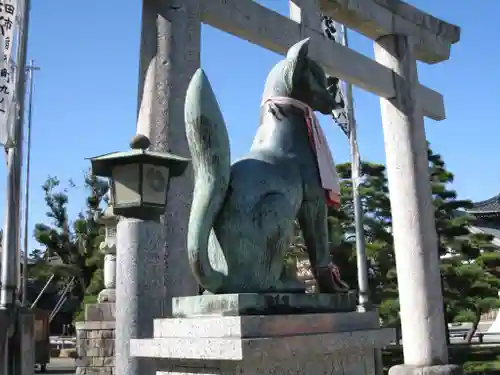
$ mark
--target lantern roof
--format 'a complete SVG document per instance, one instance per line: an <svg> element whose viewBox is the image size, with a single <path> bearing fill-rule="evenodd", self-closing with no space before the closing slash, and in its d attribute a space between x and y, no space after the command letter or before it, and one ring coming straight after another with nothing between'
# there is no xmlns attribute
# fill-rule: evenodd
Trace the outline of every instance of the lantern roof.
<svg viewBox="0 0 500 375"><path fill-rule="evenodd" d="M171 176L173 177L181 175L184 171L190 159L179 156L171 153L163 152L158 152L140 149L132 149L132 150L121 152L113 152L91 158L87 158L91 161L92 171L95 175L103 177L111 177L112 171L114 167L120 165L141 163L146 164L160 165L169 167Z"/></svg>

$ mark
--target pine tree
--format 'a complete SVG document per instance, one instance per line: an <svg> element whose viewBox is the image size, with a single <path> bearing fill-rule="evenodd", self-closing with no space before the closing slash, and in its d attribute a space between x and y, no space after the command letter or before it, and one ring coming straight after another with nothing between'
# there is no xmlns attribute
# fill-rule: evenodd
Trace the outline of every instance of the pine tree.
<svg viewBox="0 0 500 375"><path fill-rule="evenodd" d="M383 302L391 298L397 300L397 287L395 275L395 265L392 245L390 204L384 166L363 161L361 165L361 174L359 184L359 191L364 215L363 219L366 251L369 261L368 265L371 301L380 306L381 316L387 321L393 320L393 316L398 317L397 311L398 306L388 308L389 304ZM341 269L342 276L353 288L357 288L357 278L355 232L354 226L353 187L351 179L351 166L349 162L337 166L338 171L341 182L341 193L342 199L340 209L330 209L329 221L331 237L338 239L331 242L331 250L333 259Z"/></svg>
<svg viewBox="0 0 500 375"><path fill-rule="evenodd" d="M482 314L487 312L494 308L499 306L498 293L498 289L500 286L500 280L489 272L478 262L471 263L465 262L458 256L442 260L442 272L444 284L444 292L447 309L447 315L452 317L454 321L461 321L472 322L472 328L468 333L466 339L469 344L477 329Z"/></svg>
<svg viewBox="0 0 500 375"><path fill-rule="evenodd" d="M457 193L448 187L453 183L454 177L452 173L446 170L446 166L440 154L435 154L429 147L428 151L429 169L430 180L435 210L435 222L438 239L438 256L463 254L467 250L464 246L467 238L470 234L468 227L470 223L471 217L459 213L467 209L472 207L472 202L468 200L461 200L457 199ZM474 256L478 254L471 253L470 255Z"/></svg>
<svg viewBox="0 0 500 375"><path fill-rule="evenodd" d="M500 256L491 242L493 236L471 233L469 229L474 219L464 211L472 206L471 201L458 199L457 193L449 187L453 182L453 174L447 170L441 156L435 153L429 148L428 154L429 164L429 175L435 211L435 222L438 242L436 260L440 259L445 307L447 322L466 318L473 321L476 328L481 314L496 306L498 299L497 294L500 271ZM385 166L363 162L359 188L364 215L364 229L366 249L369 260L371 299L378 307L381 318L386 326L399 326L399 300L392 233L392 222ZM354 209L352 199L351 163L337 165L341 186L342 203L340 209L330 209L328 218L331 251L333 260L340 268L343 279L356 289L357 281L354 220ZM302 251L303 245L298 227L294 251Z"/></svg>
<svg viewBox="0 0 500 375"><path fill-rule="evenodd" d="M491 296L496 287L494 281L500 273L500 259L491 243L492 237L487 235L470 233L469 227L474 219L463 211L472 206L470 201L457 199L457 193L449 188L453 180L453 174L447 171L441 156L429 150L429 172L435 210L436 231L438 238L438 252L435 257L454 256L443 261L442 268L446 317L450 321L465 314L477 318L477 313L492 305ZM371 263L370 274L371 299L379 308L380 315L386 325L395 326L399 324L399 304L389 196L384 166L363 162L360 189L364 214L364 223L366 250ZM332 230L337 237L343 235L342 239L332 252L343 273L348 270L346 280L349 276L351 285L356 286L355 271L354 216L352 204L352 188L350 163L338 166L342 190L342 206L340 210L331 210L329 218ZM471 277L469 293L466 299L460 290L461 282L456 274ZM482 272L486 281L479 285L473 280ZM465 262L477 262L469 269L466 265L456 268L457 264ZM470 310L474 300L477 307Z"/></svg>
<svg viewBox="0 0 500 375"><path fill-rule="evenodd" d="M471 233L469 229L475 219L465 211L473 206L471 201L458 199L455 191L449 188L454 179L453 174L446 170L445 164L440 155L435 153L429 148L428 153L430 176L435 210L436 230L438 238L438 255L441 259L441 272L442 276L446 321L464 320L473 321L473 327L468 336L469 342L477 328L481 314L496 306L498 285L497 284L498 279L488 268L489 260L496 258L495 247L491 242L493 239L492 235Z"/></svg>
<svg viewBox="0 0 500 375"><path fill-rule="evenodd" d="M48 272L55 273L60 284L66 284L70 279L74 278L75 287L71 291L72 296L82 303L86 295L96 295L102 288L102 278L103 256L99 249L99 245L103 238L104 228L94 220L101 211L100 206L108 189L108 185L105 181L86 173L84 181L85 188L88 192L85 211L80 213L74 222L68 218L68 188L62 188L59 180L55 177L49 177L43 187L45 194L45 201L49 209L46 215L51 221L49 224L43 223L36 224L34 236L39 243L44 247L38 255L34 270L39 276L46 277ZM52 264L47 261L55 257L60 259L60 264ZM74 187L74 183L69 184Z"/></svg>
<svg viewBox="0 0 500 375"><path fill-rule="evenodd" d="M373 294L378 301L381 288L380 277L371 265L375 258L381 258L382 250L388 248L388 243L392 243L392 237L386 228L390 223L390 205L387 194L387 185L384 166L370 163L362 163L361 170L360 192L363 208L366 214L364 218L365 230L365 235L368 241L367 250L369 257L374 257L369 265L372 277L370 280ZM328 219L330 253L335 264L340 268L343 279L355 290L357 283L357 274L355 244L354 211L352 200L352 188L350 163L337 165L341 187L341 206L337 208L330 208ZM295 236L288 253L285 257L286 273L295 272L296 258L306 257L305 246L298 223L296 223ZM387 262L381 262L383 266L377 268L378 272L388 272L384 267Z"/></svg>

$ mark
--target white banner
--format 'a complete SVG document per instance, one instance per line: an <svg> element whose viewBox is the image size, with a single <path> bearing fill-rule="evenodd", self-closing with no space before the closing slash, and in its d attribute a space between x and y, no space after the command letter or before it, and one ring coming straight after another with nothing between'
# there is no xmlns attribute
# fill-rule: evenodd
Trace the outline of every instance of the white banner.
<svg viewBox="0 0 500 375"><path fill-rule="evenodd" d="M14 120L17 110L14 101L14 74L15 64L12 57L14 48L15 31L19 24L19 10L18 8L19 0L0 0L0 49L2 52L2 58L0 58L0 145L7 147L12 147L15 141L13 131Z"/></svg>

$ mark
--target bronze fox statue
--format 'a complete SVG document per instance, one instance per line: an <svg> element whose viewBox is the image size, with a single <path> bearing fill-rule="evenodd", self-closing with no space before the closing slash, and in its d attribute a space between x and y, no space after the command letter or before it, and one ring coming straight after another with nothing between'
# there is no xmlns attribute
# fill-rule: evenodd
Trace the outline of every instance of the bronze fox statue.
<svg viewBox="0 0 500 375"><path fill-rule="evenodd" d="M283 275L283 258L290 245L294 230L294 220L298 218L313 270L320 292L331 293L347 289L330 259L327 228L327 200L320 179L316 156L311 145L303 111L292 104L271 103L262 106L260 124L249 153L231 166L228 134L222 114L210 84L204 72L200 68L193 77L187 91L185 106L186 133L194 170L194 190L188 230L187 249L191 268L200 285L209 293L303 293L306 289L301 281L285 279ZM322 68L307 56L309 40L306 39L292 46L284 59L274 66L267 78L262 103L273 97L290 98L324 114L330 114L334 105L333 94L327 85L327 78Z"/></svg>

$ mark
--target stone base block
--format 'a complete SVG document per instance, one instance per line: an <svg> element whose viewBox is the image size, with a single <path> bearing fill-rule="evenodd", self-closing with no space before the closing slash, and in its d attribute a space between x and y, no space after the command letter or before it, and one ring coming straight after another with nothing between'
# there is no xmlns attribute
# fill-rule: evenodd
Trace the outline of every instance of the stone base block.
<svg viewBox="0 0 500 375"><path fill-rule="evenodd" d="M76 375L115 375L114 362L115 349L114 346L115 330L114 311L114 303L99 303L86 305L85 314L86 321L76 323L77 341Z"/></svg>
<svg viewBox="0 0 500 375"><path fill-rule="evenodd" d="M85 306L85 321L115 321L115 303L111 303L103 303L89 304Z"/></svg>
<svg viewBox="0 0 500 375"><path fill-rule="evenodd" d="M115 371L114 367L103 368L97 369L99 368L91 368L77 367L75 373L75 375L116 375L116 371Z"/></svg>
<svg viewBox="0 0 500 375"><path fill-rule="evenodd" d="M207 315L220 315L227 316L250 315L274 315L323 313L344 312L356 311L357 299L356 292L346 292L348 293L328 294L285 294L281 293L271 294L228 294L179 297L172 299L173 306L172 308L174 317L187 317Z"/></svg>
<svg viewBox="0 0 500 375"><path fill-rule="evenodd" d="M463 375L463 370L461 366L453 365L447 365L423 366L399 365L395 366L389 369L389 375Z"/></svg>
<svg viewBox="0 0 500 375"><path fill-rule="evenodd" d="M231 375L277 373L335 374L375 375L375 350L385 346L395 337L392 329L379 329L377 314L372 312L363 313L351 312L347 313L286 315L215 316L163 319L155 320L153 339L133 339L130 343L130 351L132 356L157 359L157 374L218 374Z"/></svg>
<svg viewBox="0 0 500 375"><path fill-rule="evenodd" d="M102 358L103 357L114 357L115 322L76 322L77 338L77 346L78 358L82 359L82 363L91 363L94 357Z"/></svg>
<svg viewBox="0 0 500 375"><path fill-rule="evenodd" d="M20 336L20 348L21 356L19 357L21 369L20 373L24 375L34 374L35 363L35 318L36 314L31 310L27 308L22 308L19 312L19 322L18 320Z"/></svg>
<svg viewBox="0 0 500 375"><path fill-rule="evenodd" d="M109 302L112 303L116 302L116 293L115 289L103 289L98 295L98 302L101 303Z"/></svg>

